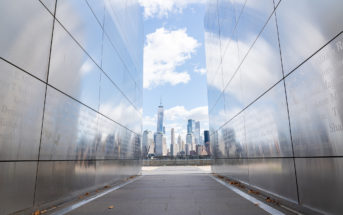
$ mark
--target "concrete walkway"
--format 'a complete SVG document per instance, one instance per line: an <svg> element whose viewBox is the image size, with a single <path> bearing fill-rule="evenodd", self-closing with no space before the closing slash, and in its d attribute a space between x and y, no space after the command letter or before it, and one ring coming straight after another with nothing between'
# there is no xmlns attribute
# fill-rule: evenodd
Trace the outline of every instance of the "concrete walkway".
<svg viewBox="0 0 343 215"><path fill-rule="evenodd" d="M209 176L210 167L184 167L144 167L142 173L142 177L135 181L121 188L91 202L68 213L68 214L79 215L110 214L131 215L135 214L150 215L154 214L159 215L163 214L184 215L209 215L224 214L243 215L247 214L252 215L269 214L264 210L219 183ZM113 208L108 207L113 206Z"/></svg>

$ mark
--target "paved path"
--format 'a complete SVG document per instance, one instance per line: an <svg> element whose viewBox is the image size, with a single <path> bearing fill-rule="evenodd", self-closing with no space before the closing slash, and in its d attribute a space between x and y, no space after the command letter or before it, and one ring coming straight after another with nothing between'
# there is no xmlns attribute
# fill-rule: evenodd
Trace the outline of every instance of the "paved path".
<svg viewBox="0 0 343 215"><path fill-rule="evenodd" d="M141 178L123 187L74 210L68 214L80 215L109 214L131 215L135 214L150 215L173 214L178 215L207 215L225 214L242 215L248 214L251 215L268 214L268 213L219 183L209 176L210 167L158 167L160 168L151 167L143 168L143 170ZM112 205L115 207L111 209L107 208Z"/></svg>

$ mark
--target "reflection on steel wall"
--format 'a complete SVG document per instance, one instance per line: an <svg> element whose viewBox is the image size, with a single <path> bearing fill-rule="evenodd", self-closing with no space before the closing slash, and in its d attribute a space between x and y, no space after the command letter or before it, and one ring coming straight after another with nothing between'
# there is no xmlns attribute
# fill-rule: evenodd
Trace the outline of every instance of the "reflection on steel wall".
<svg viewBox="0 0 343 215"><path fill-rule="evenodd" d="M340 201L343 197L343 47L343 2L339 0L305 0L301 1L291 0L263 0L259 1L218 0L208 2L205 24L208 92L211 138L215 160L213 171L246 183L272 195L291 205L298 206L306 211L334 214L343 214L343 205Z"/></svg>
<svg viewBox="0 0 343 215"><path fill-rule="evenodd" d="M130 175L136 174L140 169L140 145L142 101L142 70L143 36L141 10L136 0L113 1L109 0L29 0L1 0L0 5L0 193L0 214L7 214L17 212L24 213L69 199L107 184L116 182Z"/></svg>

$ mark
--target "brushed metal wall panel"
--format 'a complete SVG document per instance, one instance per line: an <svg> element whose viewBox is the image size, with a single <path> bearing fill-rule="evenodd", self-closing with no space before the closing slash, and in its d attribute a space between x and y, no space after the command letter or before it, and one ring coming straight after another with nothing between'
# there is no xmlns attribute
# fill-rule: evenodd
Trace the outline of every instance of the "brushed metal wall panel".
<svg viewBox="0 0 343 215"><path fill-rule="evenodd" d="M254 186L274 195L292 202L297 203L297 191L294 167L294 163L293 158L272 158L268 159L249 159L249 182L251 186Z"/></svg>
<svg viewBox="0 0 343 215"><path fill-rule="evenodd" d="M207 73L207 79L208 85L207 87L208 103L209 106L208 107L210 111L213 110L214 107L216 103L221 92L220 90L222 85L220 82L218 83L215 82L214 77L211 77L210 74Z"/></svg>
<svg viewBox="0 0 343 215"><path fill-rule="evenodd" d="M121 115L124 110L129 106L129 102L108 77L104 75L101 76L100 98L100 103L99 112L110 118L115 121L123 125L125 124L125 120Z"/></svg>
<svg viewBox="0 0 343 215"><path fill-rule="evenodd" d="M72 198L85 193L90 190L94 189L95 184L96 166L96 161L83 161L39 161L37 180L35 207L39 207L47 203L51 203L58 202Z"/></svg>
<svg viewBox="0 0 343 215"><path fill-rule="evenodd" d="M45 84L4 61L0 59L0 140L0 160L36 160L38 157L38 151L40 140L41 126L41 122L43 114L43 108L45 89Z"/></svg>
<svg viewBox="0 0 343 215"><path fill-rule="evenodd" d="M242 97L244 105L247 106L265 92L271 87L283 78L282 70L281 66L279 46L278 42L276 24L274 15L272 15L266 25L249 52L240 68L241 72L241 80L243 92L243 96ZM241 52L241 47L239 51Z"/></svg>
<svg viewBox="0 0 343 215"><path fill-rule="evenodd" d="M43 128L40 159L45 160L85 160L94 159L96 154L97 129L98 117L97 113L50 87L48 87Z"/></svg>
<svg viewBox="0 0 343 215"><path fill-rule="evenodd" d="M120 157L120 150L121 138L122 138L120 130L121 130L121 126L114 122L102 116L99 116L98 129L98 139L96 149L96 158L99 159L119 159Z"/></svg>
<svg viewBox="0 0 343 215"><path fill-rule="evenodd" d="M0 162L0 194L0 214L8 214L21 211L32 207L33 203L35 183L37 162Z"/></svg>
<svg viewBox="0 0 343 215"><path fill-rule="evenodd" d="M142 34L143 34L143 19L140 17L143 12L141 7L138 1L130 1L130 3L123 1L106 1L105 8L105 14L104 29L107 35L114 46L124 61L127 68L130 74L134 79L137 77L142 77L142 73L139 71L142 71L143 50L143 46L144 42Z"/></svg>
<svg viewBox="0 0 343 215"><path fill-rule="evenodd" d="M214 164L212 167L212 172L229 177L229 178L240 181L245 183L249 183L249 163L247 159L241 159L237 158L239 159L216 159L214 160Z"/></svg>
<svg viewBox="0 0 343 215"><path fill-rule="evenodd" d="M293 0L284 0L286 1L281 1L276 11L278 23L284 70L286 75L288 73L301 63L340 32L343 30L343 23L339 20L343 20L343 15L342 11L343 7L343 2L340 0L330 0L326 1L316 0L305 0L301 1Z"/></svg>
<svg viewBox="0 0 343 215"><path fill-rule="evenodd" d="M55 6L56 0L40 0L48 9L52 14L54 14L55 8Z"/></svg>
<svg viewBox="0 0 343 215"><path fill-rule="evenodd" d="M103 0L87 0L87 2L89 6L95 15L101 26L103 26L104 18L105 1Z"/></svg>
<svg viewBox="0 0 343 215"><path fill-rule="evenodd" d="M246 144L248 151L248 157L289 157L293 156L290 134L289 124L284 86L283 81L278 84L245 110L244 112L246 135Z"/></svg>
<svg viewBox="0 0 343 215"><path fill-rule="evenodd" d="M107 37L106 35L104 38L103 44L102 59L102 69L116 85L119 89L124 90L125 88L125 80L128 78L125 78L125 74L127 71L123 61L122 60L119 54L112 45Z"/></svg>
<svg viewBox="0 0 343 215"><path fill-rule="evenodd" d="M53 203L57 204L66 200L75 198L88 192L101 188L106 185L123 182L123 179L136 174L140 171L141 161L137 160L108 160L106 161L41 161L39 164L37 182L37 188L36 193L35 206L38 207Z"/></svg>
<svg viewBox="0 0 343 215"><path fill-rule="evenodd" d="M141 115L129 101L126 96L124 96L107 76L103 75L101 77L100 101L100 105L99 112L100 112L118 123L138 133L142 132L141 131L140 121L141 119Z"/></svg>
<svg viewBox="0 0 343 215"><path fill-rule="evenodd" d="M218 130L221 126L223 126L226 121L226 115L225 104L224 95L222 94L220 94L220 96L216 104L209 114L211 119L210 124L210 129L214 130Z"/></svg>
<svg viewBox="0 0 343 215"><path fill-rule="evenodd" d="M57 5L56 12L56 17L67 30L78 42L83 48L92 58L98 65L101 65L101 56L102 40L103 32L100 24L97 20L95 16L85 0L75 0L71 1L67 0L59 0Z"/></svg>
<svg viewBox="0 0 343 215"><path fill-rule="evenodd" d="M60 90L96 110L98 110L99 102L100 75L101 71L97 66L79 46L62 27L57 21L54 28L54 34L52 46L49 76L49 83Z"/></svg>
<svg viewBox="0 0 343 215"><path fill-rule="evenodd" d="M266 23L268 19L271 15L274 9L273 0L261 0L258 4L253 0L247 0L244 4L243 10L239 17L238 23L236 27L236 32L238 44L239 52L239 62L243 62L242 61L245 55L246 55ZM242 4L242 2L238 2L235 4ZM223 42L223 39L220 40Z"/></svg>
<svg viewBox="0 0 343 215"><path fill-rule="evenodd" d="M224 87L227 86L235 74L237 70L239 65L240 55L237 38L236 32L234 32L228 37L226 37L221 39L221 43L223 47L221 50L222 54L221 53L222 59L222 72ZM235 26L228 25L228 29ZM226 28L222 28L220 29L225 31Z"/></svg>
<svg viewBox="0 0 343 215"><path fill-rule="evenodd" d="M14 0L2 0L0 3L0 30L1 34L0 41L0 57L4 58L37 77L45 81L47 76L49 55L53 21L53 17L51 15L38 0L28 0L24 1Z"/></svg>
<svg viewBox="0 0 343 215"><path fill-rule="evenodd" d="M232 36L233 35L238 18L238 15L236 11L235 2L231 0L219 0L217 1L218 15L218 21L220 29L220 34L221 38L228 38ZM223 43L221 44L222 48L221 53L223 55L225 51L230 45L229 43Z"/></svg>
<svg viewBox="0 0 343 215"><path fill-rule="evenodd" d="M235 74L230 81L229 85L226 86L223 93L225 100L225 113L226 113L224 118L226 122L227 121L230 120L241 111L242 111L245 106L243 97L242 74L242 70L238 70ZM229 71L224 71L224 74L228 72Z"/></svg>
<svg viewBox="0 0 343 215"><path fill-rule="evenodd" d="M227 124L220 130L223 141L219 142L218 141L220 152L222 156L218 155L218 157L233 158L243 158L247 157L248 153L247 145L246 144L246 140L245 123L243 114L236 116L232 121L231 121Z"/></svg>
<svg viewBox="0 0 343 215"><path fill-rule="evenodd" d="M312 209L324 214L342 214L343 208L342 200L343 198L343 158L296 158L296 164L298 180L300 201L301 205Z"/></svg>
<svg viewBox="0 0 343 215"><path fill-rule="evenodd" d="M130 26L122 26L122 29L118 29L119 22L118 18L119 18L118 14L114 11L119 9L123 10L126 8L125 4L127 3L119 1L113 2L107 1L105 5L105 11L104 26L105 36L107 36L109 40L114 47L118 52L121 58L124 62L126 67L130 69L127 70L131 70L134 66L135 65L132 60L130 56L129 50L127 48L125 43L128 38L126 34L124 33L127 29ZM135 72L131 71L130 71L131 75Z"/></svg>
<svg viewBox="0 0 343 215"><path fill-rule="evenodd" d="M134 152L135 146L135 134L132 132L128 130L123 128L122 131L122 143L120 151L120 157L123 159L133 159L135 154Z"/></svg>
<svg viewBox="0 0 343 215"><path fill-rule="evenodd" d="M318 53L310 59L293 73L288 76L286 80L286 85L288 96L290 117L295 154L297 156L343 156L343 141L343 83L342 72L343 66L342 62L343 56L343 35L340 35Z"/></svg>
<svg viewBox="0 0 343 215"><path fill-rule="evenodd" d="M123 167L125 160L103 160L101 161L97 161L96 174L96 184L100 186L104 186L113 183L119 182L125 179Z"/></svg>

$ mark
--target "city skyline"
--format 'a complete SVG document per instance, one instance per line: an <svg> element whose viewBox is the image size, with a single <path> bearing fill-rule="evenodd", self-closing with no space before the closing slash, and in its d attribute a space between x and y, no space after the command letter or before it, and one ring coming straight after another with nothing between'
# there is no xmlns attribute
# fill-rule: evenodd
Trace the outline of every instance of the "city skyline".
<svg viewBox="0 0 343 215"><path fill-rule="evenodd" d="M195 153L198 153L198 146L203 146L200 150L209 152L208 144L209 138L208 134L209 130L203 130L203 136L200 132L200 121L196 121L192 119L187 119L187 130L186 134L183 139L181 133L178 134L178 139L176 143L175 138L175 129L170 127L170 141L167 145L167 137L163 120L164 116L164 108L161 101L160 104L157 108L157 114L158 116L156 124L156 129L152 138L152 130L147 129L143 131L142 144L143 154L143 158L150 154L154 154L157 156L164 156L168 155L173 156L179 155L181 153L185 153L185 155L195 155Z"/></svg>

